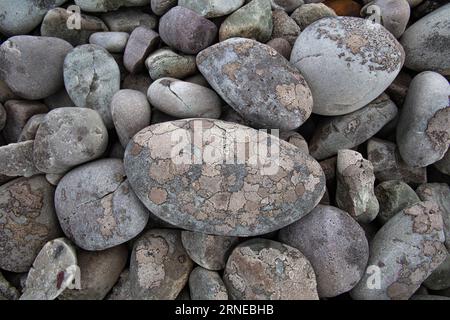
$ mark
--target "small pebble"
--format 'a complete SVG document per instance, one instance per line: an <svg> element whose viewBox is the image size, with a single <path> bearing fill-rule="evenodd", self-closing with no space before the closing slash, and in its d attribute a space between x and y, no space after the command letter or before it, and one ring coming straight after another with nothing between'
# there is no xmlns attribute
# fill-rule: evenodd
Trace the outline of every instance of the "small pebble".
<svg viewBox="0 0 450 320"><path fill-rule="evenodd" d="M188 76L194 75L197 71L195 56L191 55L185 55L176 53L169 49L159 49L148 56L145 62L145 64L149 72L150 76L153 80L157 80L164 77L170 77L178 79L182 79Z"/></svg>
<svg viewBox="0 0 450 320"><path fill-rule="evenodd" d="M296 40L300 33L301 29L293 19L283 10L276 10L272 12L273 28L271 38L282 38L288 41L291 46L294 45Z"/></svg>
<svg viewBox="0 0 450 320"><path fill-rule="evenodd" d="M292 47L288 41L283 38L275 38L266 43L266 44L274 49L285 58L288 60L290 57L292 49Z"/></svg>
<svg viewBox="0 0 450 320"><path fill-rule="evenodd" d="M129 34L125 32L96 32L91 35L89 39L89 43L100 46L104 48L111 53L120 53L124 52L127 42L128 42Z"/></svg>
<svg viewBox="0 0 450 320"><path fill-rule="evenodd" d="M219 17L226 16L230 14L238 9L244 4L245 0L229 0L225 1L221 0L179 0L177 5L190 9L207 18L214 18Z"/></svg>
<svg viewBox="0 0 450 320"><path fill-rule="evenodd" d="M160 39L158 33L146 27L139 27L134 29L130 36L126 46L123 58L124 65L129 72L134 74L138 73L144 69L144 63L146 58L150 53L156 49L159 44Z"/></svg>

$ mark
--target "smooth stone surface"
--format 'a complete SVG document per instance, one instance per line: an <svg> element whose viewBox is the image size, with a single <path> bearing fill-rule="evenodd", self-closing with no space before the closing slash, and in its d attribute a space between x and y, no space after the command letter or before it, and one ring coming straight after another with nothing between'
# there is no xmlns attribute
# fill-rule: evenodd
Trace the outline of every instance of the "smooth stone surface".
<svg viewBox="0 0 450 320"><path fill-rule="evenodd" d="M89 39L89 43L92 44L98 45L104 48L111 53L120 53L124 52L129 36L129 34L125 32L96 32L91 35Z"/></svg>
<svg viewBox="0 0 450 320"><path fill-rule="evenodd" d="M275 38L266 43L268 44L267 45L273 48L286 59L289 59L291 54L292 48L289 42L283 38Z"/></svg>
<svg viewBox="0 0 450 320"><path fill-rule="evenodd" d="M361 17L368 17L372 16L375 12L368 10L371 6L376 6L379 8L381 16L381 24L397 38L400 38L405 31L410 18L411 9L408 1L404 0L375 0L368 2L368 4L362 8L361 13Z"/></svg>
<svg viewBox="0 0 450 320"><path fill-rule="evenodd" d="M271 47L264 45L253 40L241 38L233 38L215 45L201 52L197 57L197 65L200 71L217 93L235 110L255 127L274 128L286 131L296 129L310 117L313 101L310 89L305 80L299 72Z"/></svg>
<svg viewBox="0 0 450 320"><path fill-rule="evenodd" d="M273 28L271 38L283 38L287 40L292 47L295 43L295 42L301 31L300 27L297 24L284 10L275 10L272 12ZM289 60L289 58L286 59Z"/></svg>
<svg viewBox="0 0 450 320"><path fill-rule="evenodd" d="M273 9L281 9L289 13L293 11L300 6L301 6L307 1L299 0L270 0Z"/></svg>
<svg viewBox="0 0 450 320"><path fill-rule="evenodd" d="M46 242L56 238L62 234L59 227L53 204L54 188L46 181L44 176L40 175L29 178L19 178L11 181L0 186L0 268L12 272L27 272L39 252Z"/></svg>
<svg viewBox="0 0 450 320"><path fill-rule="evenodd" d="M235 237L218 236L203 234L205 233L186 231L182 231L181 235L183 245L187 253L193 261L202 267L209 270L218 271L224 269L228 258L232 250L239 242L239 238Z"/></svg>
<svg viewBox="0 0 450 320"><path fill-rule="evenodd" d="M295 146L260 131L259 136L260 145L270 143L273 147L279 145L279 155L276 162L264 152L259 153L260 163L242 157L243 148L250 149L243 143L247 140L250 145L256 146L256 130L233 123L207 119L188 119L153 125L139 132L128 145L125 155L125 167L131 186L139 198L151 212L163 220L183 229L217 235L234 236L251 236L265 234L283 227L299 219L311 211L319 202L325 191L325 177L319 164L310 156L301 152ZM226 164L230 155L208 156L214 149L222 150L224 141L236 141L241 151L236 155L241 163ZM208 144L209 148L203 148L196 143L203 158L191 158L192 138L194 134L205 138L203 144ZM173 157L178 151L189 152L183 156ZM186 137L181 145L177 140Z"/></svg>
<svg viewBox="0 0 450 320"><path fill-rule="evenodd" d="M18 138L18 142L21 142L29 140L34 140L38 129L40 125L45 118L46 114L36 114L29 118L27 122L23 128L21 133Z"/></svg>
<svg viewBox="0 0 450 320"><path fill-rule="evenodd" d="M176 53L169 49L159 49L148 56L145 62L145 64L149 72L151 79L156 80L165 77L170 77L178 79L182 79L188 76L195 74L197 71L196 60L195 56L191 55L185 55Z"/></svg>
<svg viewBox="0 0 450 320"><path fill-rule="evenodd" d="M66 56L72 48L70 44L63 40L55 38L23 35L19 36L11 37L0 46L0 77L16 95L29 100L37 100L45 98L55 93L63 87L63 63Z"/></svg>
<svg viewBox="0 0 450 320"><path fill-rule="evenodd" d="M244 4L245 0L229 0L225 1L221 0L179 0L177 5L190 9L207 18L213 18L217 17L226 16L230 14L238 9Z"/></svg>
<svg viewBox="0 0 450 320"><path fill-rule="evenodd" d="M372 101L387 89L394 80L403 66L405 54L401 46L392 34L383 27L360 18L346 17L326 17L307 27L298 38L292 52L291 61L300 71L311 88L314 100L313 112L322 115L342 115L358 110Z"/></svg>
<svg viewBox="0 0 450 320"><path fill-rule="evenodd" d="M326 17L337 17L336 13L329 7L321 3L312 3L303 5L298 8L292 13L291 18L297 23L301 30L304 30L308 26L316 21Z"/></svg>
<svg viewBox="0 0 450 320"><path fill-rule="evenodd" d="M96 111L85 108L58 108L49 112L45 117L38 129L35 137L33 154L36 167L43 172L48 173L63 173L75 166L100 157L106 149L108 142L108 133L99 115Z"/></svg>
<svg viewBox="0 0 450 320"><path fill-rule="evenodd" d="M191 273L189 279L190 296L192 300L228 300L228 295L227 290L223 281L218 272L205 269L201 267L196 267Z"/></svg>
<svg viewBox="0 0 450 320"><path fill-rule="evenodd" d="M163 42L175 49L187 54L195 54L208 47L214 42L217 34L217 28L215 24L197 13L181 6L178 6L171 9L160 19L159 28L159 33Z"/></svg>
<svg viewBox="0 0 450 320"><path fill-rule="evenodd" d="M131 73L136 74L144 69L144 62L148 55L158 47L160 40L158 33L146 27L139 27L134 29L129 38L127 45L125 49L123 60L125 68Z"/></svg>
<svg viewBox="0 0 450 320"><path fill-rule="evenodd" d="M5 127L6 121L7 116L6 111L3 105L3 104L0 103L0 132Z"/></svg>
<svg viewBox="0 0 450 320"><path fill-rule="evenodd" d="M447 255L447 251L444 245L444 239L443 226L441 214L437 205L432 202L421 202L405 209L389 220L376 234L370 245L370 256L367 270L359 284L351 292L352 298L358 300L405 300L410 298L420 286L423 281L444 261ZM381 276L378 280L379 289L375 290L369 285L373 285L373 279L369 279L374 272L373 266L378 267Z"/></svg>
<svg viewBox="0 0 450 320"><path fill-rule="evenodd" d="M150 0L75 0L75 4L79 6L82 11L93 12L102 12L115 11L121 7L145 6L150 4Z"/></svg>
<svg viewBox="0 0 450 320"><path fill-rule="evenodd" d="M151 29L155 29L158 23L156 16L145 13L138 9L128 8L121 8L120 10L114 11L109 12L101 15L101 18L105 23L108 27L110 31L123 32L131 33L134 29L140 26L145 26Z"/></svg>
<svg viewBox="0 0 450 320"><path fill-rule="evenodd" d="M120 90L120 72L119 67L114 59L104 48L94 45L88 44L77 47L67 55L64 64L64 80L66 89L70 97L77 107L83 107L95 110L99 113L106 127L113 128L113 123L109 106L113 96L116 92Z"/></svg>
<svg viewBox="0 0 450 320"><path fill-rule="evenodd" d="M181 234L180 230L154 229L146 232L135 242L130 262L130 274L131 290L133 299L152 300L174 300L182 290L188 281L189 275L193 267L193 262L188 256L183 247L181 241Z"/></svg>
<svg viewBox="0 0 450 320"><path fill-rule="evenodd" d="M102 159L76 168L65 175L58 185L55 194L55 208L62 228L67 237L84 250L93 251L101 251L119 245L136 237L145 227L149 216L147 211L135 196L126 179L121 159Z"/></svg>
<svg viewBox="0 0 450 320"><path fill-rule="evenodd" d="M28 141L10 144L4 146L0 146L0 174L13 177L19 176L30 177L37 174L42 173L34 166L33 153L33 148L34 140L28 140Z"/></svg>
<svg viewBox="0 0 450 320"><path fill-rule="evenodd" d="M117 92L113 97L111 104L111 111L114 124L117 133L120 141L123 147L126 147L130 139L139 131L150 125L151 115L151 108L146 96L146 95L138 91L126 89Z"/></svg>
<svg viewBox="0 0 450 320"><path fill-rule="evenodd" d="M151 0L151 9L153 13L159 16L163 15L173 7L177 5L178 1L179 0Z"/></svg>
<svg viewBox="0 0 450 320"><path fill-rule="evenodd" d="M148 91L147 96L152 106L169 115L180 118L206 118L215 119L220 118L222 102L218 95L212 90L199 85L171 78L161 78L151 84Z"/></svg>
<svg viewBox="0 0 450 320"><path fill-rule="evenodd" d="M261 239L252 239L241 244L234 249L227 263L224 275L224 281L229 293L230 297L235 300L318 300L316 277L313 268L308 260L299 250L276 241Z"/></svg>
<svg viewBox="0 0 450 320"><path fill-rule="evenodd" d="M449 148L450 142L450 86L448 81L444 77L437 73L433 72L423 72L415 77L412 81L403 107L400 113L400 117L397 127L397 142L402 159L409 165L413 167L425 167L442 159Z"/></svg>
<svg viewBox="0 0 450 320"><path fill-rule="evenodd" d="M19 99L17 98L19 97L15 95L8 86L1 78L0 80L0 103L4 103L9 100Z"/></svg>
<svg viewBox="0 0 450 320"><path fill-rule="evenodd" d="M317 278L317 288L319 297L333 297L349 291L357 284L363 275L369 256L369 246L364 231L354 219L346 212L334 207L318 205L310 214L280 231L279 236L280 241L301 251L310 262L315 271Z"/></svg>

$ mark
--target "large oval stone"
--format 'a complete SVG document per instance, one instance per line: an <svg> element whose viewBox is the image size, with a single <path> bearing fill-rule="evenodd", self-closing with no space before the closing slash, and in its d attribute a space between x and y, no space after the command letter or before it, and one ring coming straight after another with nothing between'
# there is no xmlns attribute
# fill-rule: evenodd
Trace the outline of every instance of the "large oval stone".
<svg viewBox="0 0 450 320"><path fill-rule="evenodd" d="M184 229L217 235L252 236L271 232L292 223L308 213L318 204L325 191L325 176L319 164L311 157L292 145L275 137L238 124L208 119L185 119L151 126L139 132L128 145L125 155L125 168L130 184L138 197L152 213L171 224ZM264 151L265 146L270 149L271 155ZM257 146L261 152L257 153Z"/></svg>
<svg viewBox="0 0 450 320"><path fill-rule="evenodd" d="M197 57L197 64L200 71L215 90L227 103L254 126L268 128L277 128L283 130L290 130L295 129L302 125L310 116L313 102L311 92L307 83L297 69L272 48L253 40L241 38L232 38L203 50Z"/></svg>

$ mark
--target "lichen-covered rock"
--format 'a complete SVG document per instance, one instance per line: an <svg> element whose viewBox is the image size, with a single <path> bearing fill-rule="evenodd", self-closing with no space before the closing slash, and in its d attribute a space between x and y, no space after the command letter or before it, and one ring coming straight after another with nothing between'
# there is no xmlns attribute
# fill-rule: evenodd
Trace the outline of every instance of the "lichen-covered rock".
<svg viewBox="0 0 450 320"><path fill-rule="evenodd" d="M139 27L134 29L130 36L126 46L123 58L125 68L131 73L138 73L144 69L144 62L148 55L158 47L160 40L159 34L147 27Z"/></svg>
<svg viewBox="0 0 450 320"><path fill-rule="evenodd" d="M203 16L207 18L212 18L224 16L228 15L240 8L244 4L245 0L229 0L225 1L221 0L179 0L177 5L182 6L194 11Z"/></svg>
<svg viewBox="0 0 450 320"><path fill-rule="evenodd" d="M28 141L10 144L5 146L0 146L0 174L13 177L19 176L28 177L41 173L34 164L33 155L33 147L34 141L29 139Z"/></svg>
<svg viewBox="0 0 450 320"><path fill-rule="evenodd" d="M154 81L163 77L170 77L178 79L182 79L188 76L195 74L197 71L195 56L189 55L184 55L176 53L169 49L161 49L154 52L147 57L145 64L149 72L150 76Z"/></svg>
<svg viewBox="0 0 450 320"><path fill-rule="evenodd" d="M353 298L359 300L402 300L409 299L432 272L445 260L447 253L444 243L443 223L440 211L437 205L432 202L420 202L403 210L388 221L376 234L370 245L370 255L367 270L361 281L350 293Z"/></svg>
<svg viewBox="0 0 450 320"><path fill-rule="evenodd" d="M280 230L279 237L280 241L301 251L310 262L316 274L317 280L317 289L320 297L333 297L349 291L358 283L364 273L369 256L369 246L364 231L356 221L346 212L334 207L318 205L310 214L296 222Z"/></svg>
<svg viewBox="0 0 450 320"><path fill-rule="evenodd" d="M450 86L448 81L444 77L437 73L433 72L423 72L415 77L412 81L407 95L405 103L401 111L399 121L397 127L397 142L399 150L403 160L409 165L413 167L424 167L434 163L442 159L449 148L450 142Z"/></svg>
<svg viewBox="0 0 450 320"><path fill-rule="evenodd" d="M218 272L205 269L201 267L196 267L191 273L189 279L190 296L192 300L228 300L228 295L227 290L223 281Z"/></svg>
<svg viewBox="0 0 450 320"><path fill-rule="evenodd" d="M406 28L409 21L411 11L410 6L406 0L374 0L372 1L367 1L367 5L362 8L361 13L362 17L371 16L375 13L371 9L370 11L371 6L376 6L379 8L381 16L381 24L397 38L400 38L403 33L404 33Z"/></svg>
<svg viewBox="0 0 450 320"><path fill-rule="evenodd" d="M105 23L108 27L110 31L125 32L130 33L136 28L140 26L145 26L151 29L153 29L157 26L158 22L156 16L145 13L138 9L128 8L123 8L116 11L112 11L101 15L101 18Z"/></svg>
<svg viewBox="0 0 450 320"><path fill-rule="evenodd" d="M159 229L154 229L146 232L135 242L131 256L130 269L131 292L133 299L150 300L174 300L182 290L188 281L189 275L193 267L193 263L182 246L181 237L181 231L177 230Z"/></svg>
<svg viewBox="0 0 450 320"><path fill-rule="evenodd" d="M17 141L19 142L23 142L29 140L34 140L38 129L40 125L45 118L46 114L36 114L29 118L27 122L23 128L21 133Z"/></svg>
<svg viewBox="0 0 450 320"><path fill-rule="evenodd" d="M82 11L93 12L101 12L114 11L122 7L144 6L150 4L150 0L75 0L75 4L79 6Z"/></svg>
<svg viewBox="0 0 450 320"><path fill-rule="evenodd" d="M108 52L113 53L120 53L124 52L127 43L129 38L129 34L125 32L94 32L89 38L89 43L97 45L105 48Z"/></svg>
<svg viewBox="0 0 450 320"><path fill-rule="evenodd" d="M0 186L0 268L12 272L26 272L31 266L35 258L44 244L48 241L56 238L62 234L59 227L53 204L54 192L54 187L48 183L43 175L40 175L29 178L18 178Z"/></svg>
<svg viewBox="0 0 450 320"><path fill-rule="evenodd" d="M298 128L310 117L313 101L310 89L302 75L279 54L270 47L249 39L233 38L208 48L200 53L197 57L197 64L200 71L214 89L225 101L248 121L256 127L273 128L278 128L282 130L292 130Z"/></svg>
<svg viewBox="0 0 450 320"><path fill-rule="evenodd" d="M161 38L167 45L184 53L189 54L196 54L211 45L214 41L218 31L215 24L192 10L179 6L177 6L168 11L160 20L159 31Z"/></svg>
<svg viewBox="0 0 450 320"><path fill-rule="evenodd" d="M224 281L231 298L237 300L318 300L316 277L313 268L310 263L300 251L294 248L275 241L263 239L252 239L241 244L234 249L228 260L224 275Z"/></svg>
<svg viewBox="0 0 450 320"><path fill-rule="evenodd" d="M319 164L311 157L292 145L273 136L233 123L208 119L188 119L163 123L146 128L137 134L128 145L125 155L125 167L131 186L139 198L151 212L163 220L183 229L217 235L236 236L250 236L264 234L281 228L297 220L311 211L319 202L325 191L325 177ZM223 154L224 147L228 140L237 143L236 153L233 149ZM197 150L193 158L191 151L193 145ZM197 137L204 137L201 146ZM267 153L266 147L271 149L271 157ZM245 156L245 149L253 156ZM259 153L255 148L260 145Z"/></svg>
<svg viewBox="0 0 450 320"><path fill-rule="evenodd" d="M235 237L231 237L210 235L198 232L182 231L182 242L187 253L193 261L202 267L209 270L218 271L224 269L228 258L232 249L239 243L239 238Z"/></svg>
<svg viewBox="0 0 450 320"><path fill-rule="evenodd" d="M98 112L107 128L113 128L113 123L109 106L113 96L116 92L120 90L120 72L119 67L113 57L103 48L96 45L87 44L77 47L67 55L64 64L64 80L66 89L70 97L77 107L83 107L92 109Z"/></svg>
<svg viewBox="0 0 450 320"><path fill-rule="evenodd" d="M355 151L343 149L338 151L337 164L337 177L336 200L338 207L349 213L353 217L360 223L369 223L375 219L379 211L379 204L374 192L374 188L375 178L373 166L369 161L363 158L361 154Z"/></svg>
<svg viewBox="0 0 450 320"><path fill-rule="evenodd" d="M322 3L310 3L301 6L292 13L291 17L299 26L303 30L308 26L316 21L326 17L333 17L337 16L333 9L327 6Z"/></svg>
<svg viewBox="0 0 450 320"><path fill-rule="evenodd" d="M58 108L49 112L45 117L38 129L35 136L33 154L36 167L43 172L48 173L63 173L75 166L97 158L102 155L106 149L108 142L108 132L99 115L96 111L85 108Z"/></svg>
<svg viewBox="0 0 450 320"><path fill-rule="evenodd" d="M212 90L199 85L171 78L160 78L151 84L148 90L147 96L152 106L171 116L179 118L208 118L215 119L220 118L222 101L216 93Z"/></svg>
<svg viewBox="0 0 450 320"><path fill-rule="evenodd" d="M45 98L55 93L63 87L63 63L66 56L73 47L67 42L57 38L22 35L11 37L0 46L0 77L16 95L29 100L37 100Z"/></svg>
<svg viewBox="0 0 450 320"><path fill-rule="evenodd" d="M294 46L291 58L291 62L298 68L311 88L314 100L313 112L322 115L342 115L358 110L372 101L384 92L394 80L402 68L404 60L404 51L394 36L380 25L361 18L345 17L328 17L320 20L306 28L299 36Z"/></svg>
<svg viewBox="0 0 450 320"><path fill-rule="evenodd" d="M116 246L134 238L145 228L149 216L147 211L136 197L129 185L124 172L122 161L118 159L102 159L76 168L65 175L58 185L55 194L55 206L60 224L66 236L81 248L90 251L101 251Z"/></svg>
<svg viewBox="0 0 450 320"><path fill-rule="evenodd" d="M337 154L340 149L350 149L363 143L373 136L387 124L395 118L398 110L395 104L391 101L387 95L384 94L363 108L346 115L332 118L324 123L316 129L310 143L310 150L313 157L319 160L325 159Z"/></svg>
<svg viewBox="0 0 450 320"><path fill-rule="evenodd" d="M272 33L271 38L283 38L287 40L292 47L294 45L297 38L301 31L300 28L294 20L283 10L276 10L272 12L273 24L273 29ZM289 60L290 57L286 58Z"/></svg>
<svg viewBox="0 0 450 320"><path fill-rule="evenodd" d="M282 139L299 148L299 149L307 154L309 154L309 147L307 142L302 135L297 132L293 131L282 131L284 132L280 132L279 138Z"/></svg>

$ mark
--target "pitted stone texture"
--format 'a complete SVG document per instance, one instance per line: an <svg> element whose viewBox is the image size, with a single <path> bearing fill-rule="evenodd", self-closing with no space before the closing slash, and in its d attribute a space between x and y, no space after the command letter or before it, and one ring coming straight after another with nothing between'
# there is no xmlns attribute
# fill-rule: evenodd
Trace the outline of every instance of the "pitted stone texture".
<svg viewBox="0 0 450 320"><path fill-rule="evenodd" d="M29 140L24 142L9 144L5 146L0 146L0 175L4 175L14 177L20 176L29 177L41 173L34 164L33 155L33 150L34 140Z"/></svg>
<svg viewBox="0 0 450 320"><path fill-rule="evenodd" d="M360 282L350 293L353 298L359 300L404 300L409 299L425 280L445 259L447 255L447 251L444 245L445 237L444 237L442 217L439 208L435 203L427 201L418 203L403 210L388 221L376 234L370 245L370 256L367 270ZM374 290L372 286L373 282L372 276L375 269L381 275L379 284L381 288Z"/></svg>
<svg viewBox="0 0 450 320"><path fill-rule="evenodd" d="M325 191L325 177L319 164L311 157L292 145L273 136L233 123L207 119L188 119L163 123L146 128L137 134L128 145L125 155L125 167L131 186L139 198L149 210L160 218L180 228L211 234L231 236L250 236L264 234L281 228L299 219L311 211L319 202ZM272 157L264 151L265 147L272 149ZM192 156L191 148L195 149L196 156ZM233 144L238 145L235 153ZM256 145L261 151L257 153ZM185 139L180 143L179 138Z"/></svg>
<svg viewBox="0 0 450 320"><path fill-rule="evenodd" d="M179 0L178 5L182 6L194 11L203 16L207 18L212 18L224 16L228 15L240 8L244 4L245 0L229 0L225 1L221 0Z"/></svg>
<svg viewBox="0 0 450 320"><path fill-rule="evenodd" d="M174 77L172 78L182 79L188 76L195 74L197 71L195 56L191 55L184 55L176 53L169 49L161 49L154 52L148 56L145 62L147 68L152 79L155 80L165 77Z"/></svg>
<svg viewBox="0 0 450 320"><path fill-rule="evenodd" d="M309 154L309 147L307 142L302 135L297 132L293 131L282 131L284 132L280 132L279 138L282 139L299 148L299 149L307 154Z"/></svg>
<svg viewBox="0 0 450 320"><path fill-rule="evenodd" d="M328 17L320 20L306 28L299 36L292 52L291 61L300 71L311 88L314 100L313 112L322 115L343 115L360 109L382 94L394 80L402 68L405 55L403 49L394 36L381 26L364 19L351 17Z"/></svg>
<svg viewBox="0 0 450 320"><path fill-rule="evenodd" d="M133 193L125 176L122 161L118 159L103 159L80 166L66 174L59 183L55 193L55 208L62 228L67 237L84 250L93 251L104 250L116 246L134 238L144 229L149 217L148 212Z"/></svg>
<svg viewBox="0 0 450 320"><path fill-rule="evenodd" d="M280 231L279 236L280 241L301 251L310 262L315 271L317 278L318 293L320 297L333 297L349 291L358 283L364 273L369 256L369 246L364 231L356 221L346 212L334 207L318 205L310 214Z"/></svg>
<svg viewBox="0 0 450 320"><path fill-rule="evenodd" d="M291 64L272 48L250 39L234 38L215 45L201 52L197 57L197 64L200 71L214 89L226 102L255 127L276 128L283 130L293 130L302 125L309 117L311 113L313 102L310 88L300 73Z"/></svg>
<svg viewBox="0 0 450 320"><path fill-rule="evenodd" d="M182 246L181 239L181 231L177 230L159 229L154 229L146 232L135 242L131 256L130 271L131 290L133 299L152 300L174 300L182 290L188 281L189 275L193 267L193 263Z"/></svg>
<svg viewBox="0 0 450 320"><path fill-rule="evenodd" d="M227 290L223 281L218 272L205 269L201 267L196 267L191 273L189 279L190 296L192 300L228 300L228 295Z"/></svg>
<svg viewBox="0 0 450 320"><path fill-rule="evenodd" d="M227 263L224 275L224 281L229 293L230 297L235 300L318 300L316 277L313 268L310 263L300 251L294 248L275 241L263 239L253 239L239 245L233 251Z"/></svg>
<svg viewBox="0 0 450 320"><path fill-rule="evenodd" d="M62 234L59 227L53 204L54 194L54 187L47 182L44 176L41 175L30 178L18 178L0 186L0 268L12 272L26 272L31 266L35 258L44 244L48 241L56 238Z"/></svg>
<svg viewBox="0 0 450 320"><path fill-rule="evenodd" d="M203 234L205 233L186 231L182 231L182 243L188 254L193 261L205 269L218 271L224 269L228 258L232 250L239 242L239 238L235 237L218 236Z"/></svg>

